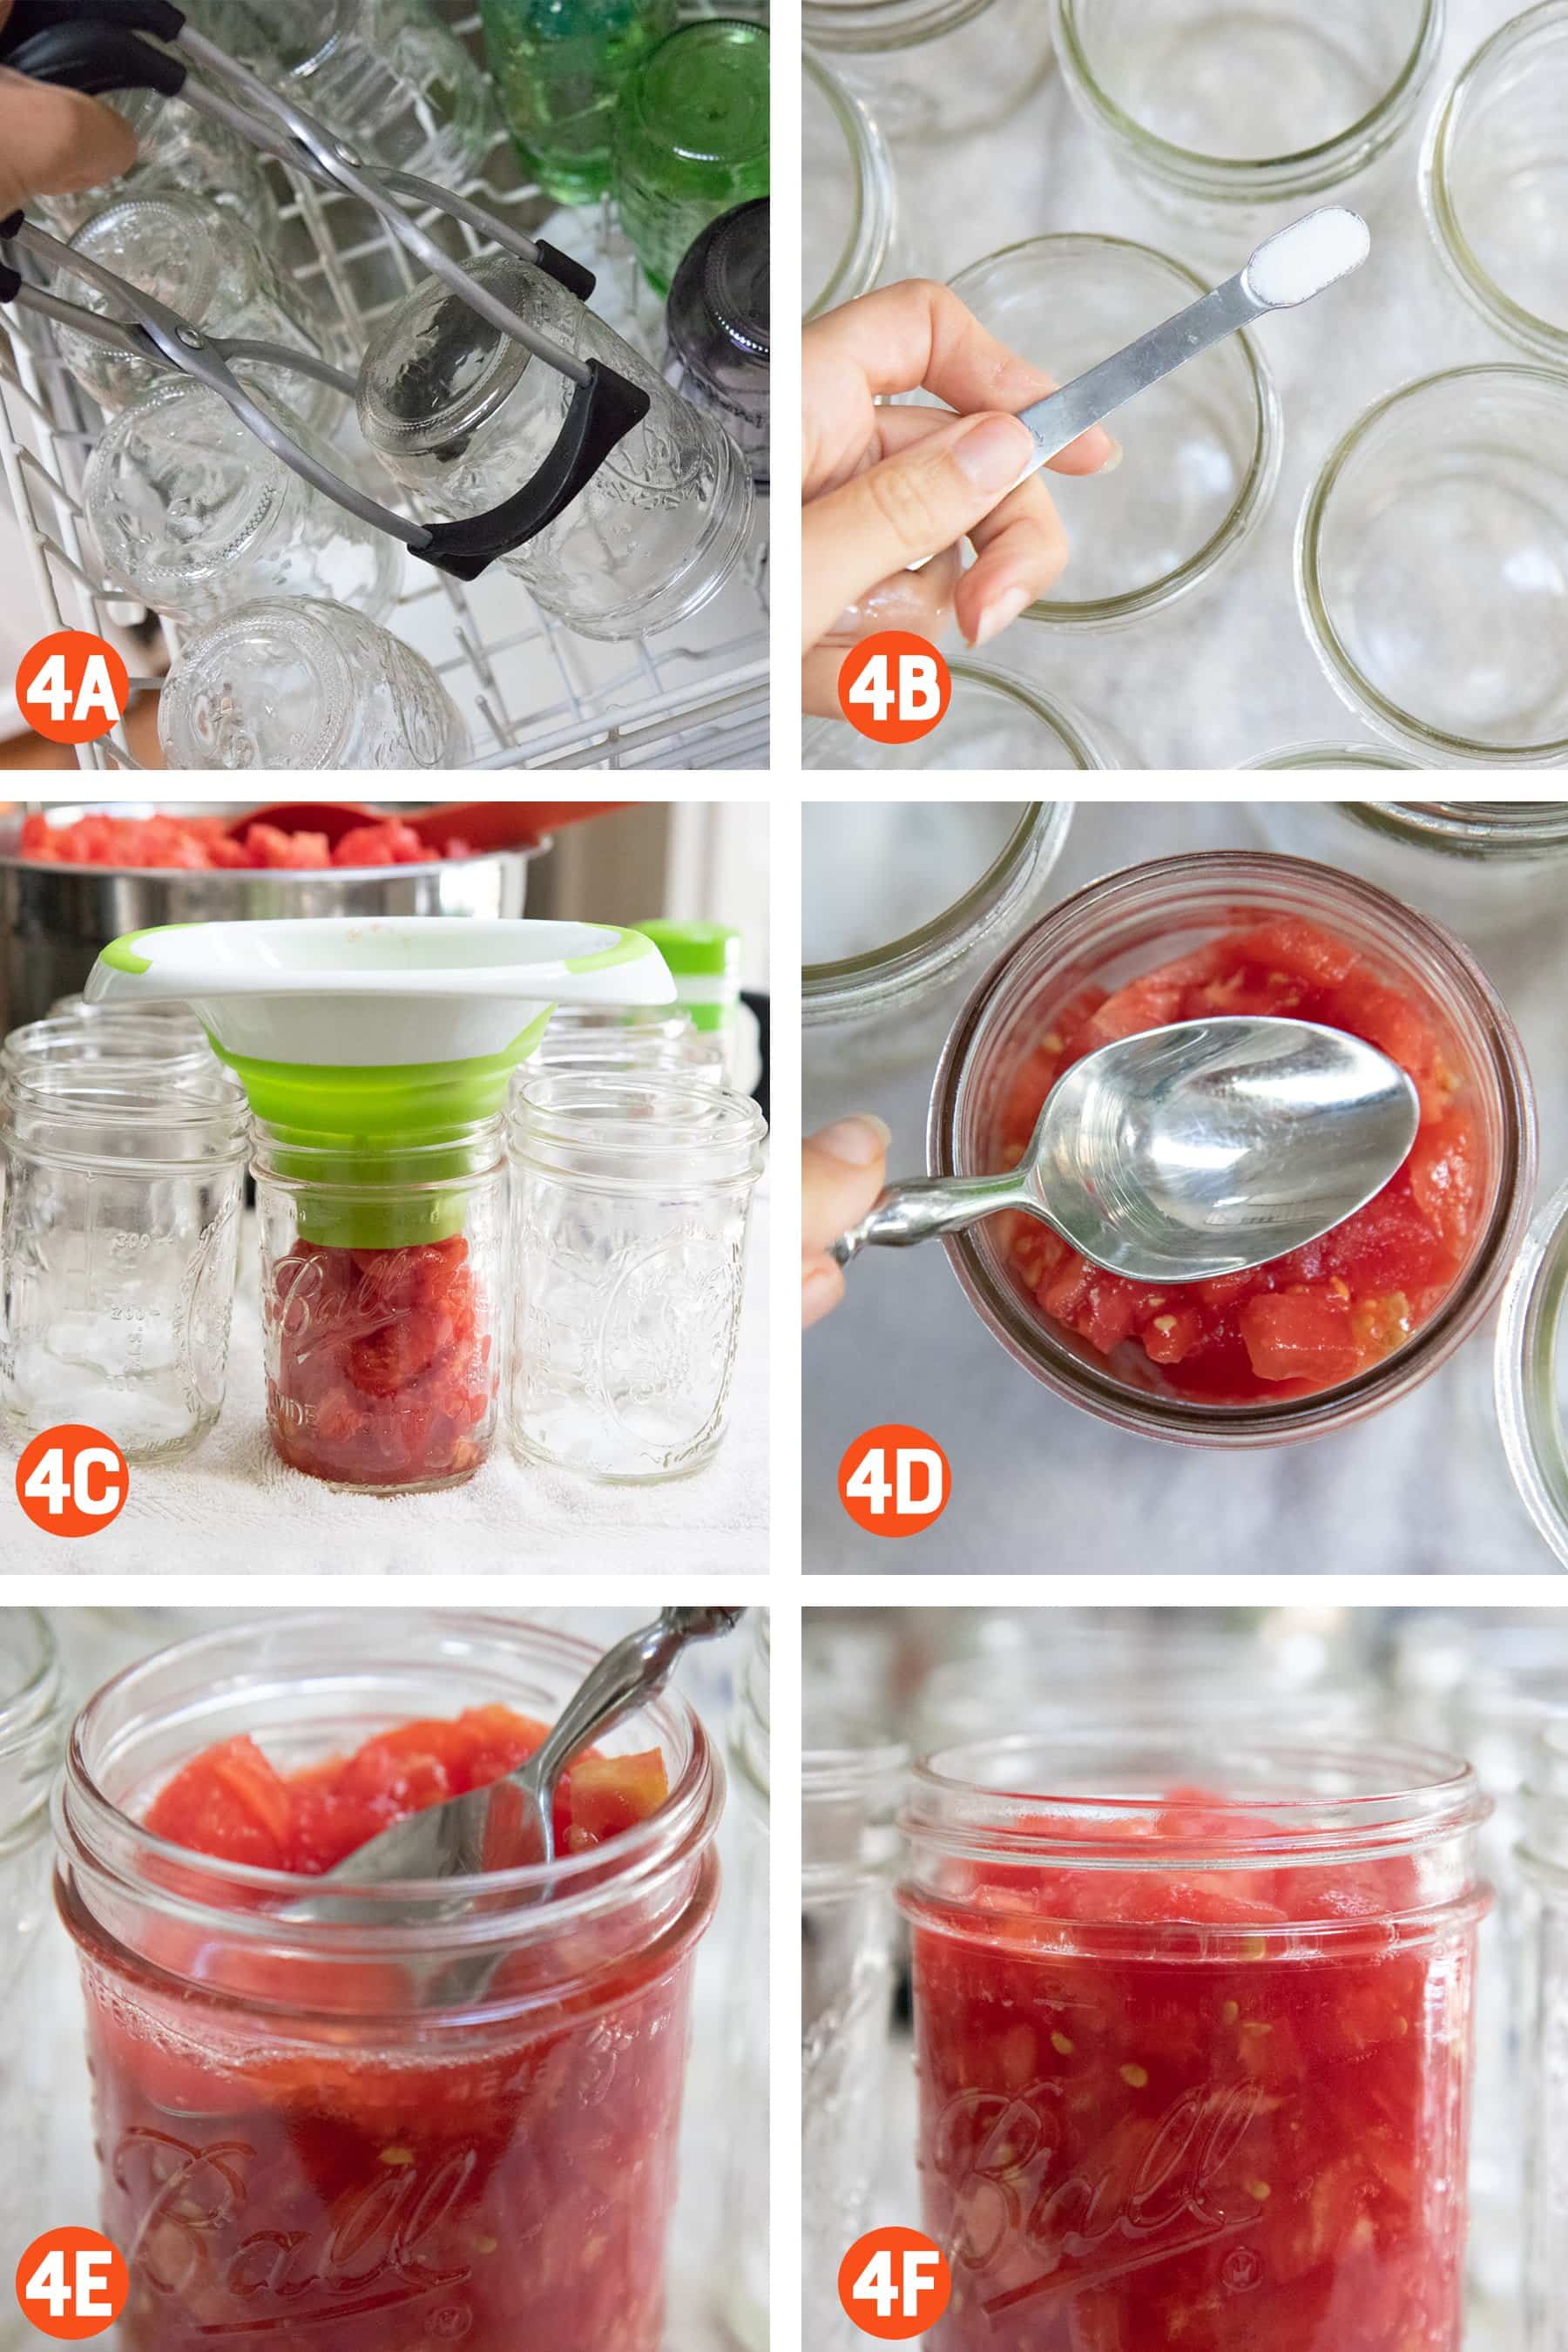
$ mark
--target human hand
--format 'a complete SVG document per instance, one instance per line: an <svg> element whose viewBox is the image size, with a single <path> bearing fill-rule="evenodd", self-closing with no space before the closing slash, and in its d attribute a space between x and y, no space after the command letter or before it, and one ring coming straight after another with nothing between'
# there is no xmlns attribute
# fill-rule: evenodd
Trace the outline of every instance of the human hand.
<svg viewBox="0 0 1568 2352"><path fill-rule="evenodd" d="M1016 414L1056 389L1055 382L994 340L946 287L913 280L861 298L806 327L803 340L803 584L805 709L837 718L837 677L849 646L883 629L906 629L934 639L952 613L972 646L984 646L1056 584L1068 558L1066 535L1040 472L1019 483L1035 445ZM1050 471L1080 476L1107 470L1120 461L1119 445L1097 425L1050 461ZM879 400L922 387L947 408L879 406ZM964 572L959 548L967 536L977 560Z"/></svg>
<svg viewBox="0 0 1568 2352"><path fill-rule="evenodd" d="M6 216L37 196L90 189L113 180L131 168L137 159L137 142L127 123L109 108L74 90L44 83L0 67L0 216ZM0 26L10 15L11 0L0 0Z"/></svg>
<svg viewBox="0 0 1568 2352"><path fill-rule="evenodd" d="M840 1119L805 1141L802 1158L802 1325L807 1328L839 1304L844 1294L844 1272L827 1254L828 1244L860 1219L873 1204L884 1187L889 1130L880 1119L861 1115Z"/></svg>

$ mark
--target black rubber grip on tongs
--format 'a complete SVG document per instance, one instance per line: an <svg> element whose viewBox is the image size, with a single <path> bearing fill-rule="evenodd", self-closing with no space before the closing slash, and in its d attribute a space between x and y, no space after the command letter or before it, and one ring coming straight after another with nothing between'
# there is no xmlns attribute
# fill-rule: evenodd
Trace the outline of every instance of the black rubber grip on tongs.
<svg viewBox="0 0 1568 2352"><path fill-rule="evenodd" d="M108 32L149 34L157 40L174 43L186 24L184 13L169 0L16 0L0 32L0 58L13 64L15 51L40 33L66 27L97 28Z"/></svg>
<svg viewBox="0 0 1568 2352"><path fill-rule="evenodd" d="M647 416L651 403L649 394L596 360L588 362L590 383L577 387L556 443L530 483L488 512L432 526L427 543L411 551L437 568L466 582L479 577L492 562L525 544L564 511L597 473L611 453Z"/></svg>
<svg viewBox="0 0 1568 2352"><path fill-rule="evenodd" d="M178 96L187 79L187 68L180 59L121 29L79 20L37 31L0 60L16 71L43 83L69 88L88 96L101 97L133 89L151 89L169 98Z"/></svg>
<svg viewBox="0 0 1568 2352"><path fill-rule="evenodd" d="M586 304L597 289L595 273L580 262L546 241L535 240L539 268L580 300Z"/></svg>

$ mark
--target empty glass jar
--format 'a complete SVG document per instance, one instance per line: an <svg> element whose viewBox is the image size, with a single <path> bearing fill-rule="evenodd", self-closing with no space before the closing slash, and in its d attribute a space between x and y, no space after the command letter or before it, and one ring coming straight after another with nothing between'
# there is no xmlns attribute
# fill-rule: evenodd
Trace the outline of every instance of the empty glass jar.
<svg viewBox="0 0 1568 2352"><path fill-rule="evenodd" d="M1562 1565L1568 1568L1568 1337L1563 1330L1563 1310L1568 1299L1568 1188L1562 1190L1541 1210L1510 1276L1497 1337L1494 1372L1499 1423L1515 1485L1539 1534Z"/></svg>
<svg viewBox="0 0 1568 2352"><path fill-rule="evenodd" d="M331 500L273 457L215 393L192 379L174 375L139 397L112 420L92 455L83 486L87 519L111 578L162 613L200 622L268 596L312 597L355 607L378 620L392 609L402 573L405 551L397 541ZM332 457L299 420L289 417L293 436L327 464Z"/></svg>
<svg viewBox="0 0 1568 2352"><path fill-rule="evenodd" d="M807 41L820 47L868 53L908 47L954 30L976 18L994 4L994 0L803 0L803 28Z"/></svg>
<svg viewBox="0 0 1568 2352"><path fill-rule="evenodd" d="M752 514L752 491L747 466L714 415L682 402L646 360L542 271L500 256L475 265L474 275L528 321L581 359L596 358L648 391L651 409L563 514L502 562L526 582L538 605L585 636L615 640L671 627L711 601L740 561ZM416 289L384 323L365 352L359 384L359 420L367 443L426 510L451 518L486 512L531 480L555 445L574 392L570 380L492 328L434 278Z"/></svg>
<svg viewBox="0 0 1568 2352"><path fill-rule="evenodd" d="M804 210L802 267L804 313L807 321L874 289L888 272L897 228L897 187L892 156L866 101L807 48L802 57L803 184L809 193Z"/></svg>
<svg viewBox="0 0 1568 2352"><path fill-rule="evenodd" d="M845 2250L872 2225L889 2100L889 2034L899 1935L891 1886L898 1849L895 1817L910 1759L901 1744L815 1723L808 1715L802 1764L803 2311L805 2340L818 2352L857 2352L864 2335L847 2319L837 2294L837 2269Z"/></svg>
<svg viewBox="0 0 1568 2352"><path fill-rule="evenodd" d="M1324 743L1298 746L1243 763L1244 769L1257 771L1325 772L1370 770L1416 770L1420 763L1378 747Z"/></svg>
<svg viewBox="0 0 1568 2352"><path fill-rule="evenodd" d="M521 1087L535 1067L634 1077L644 1072L721 1088L727 1084L727 1061L721 1038L699 1034L689 1014L673 1014L664 1008L557 1007L532 1058L513 1083ZM630 1023L616 1015L632 1010L648 1016Z"/></svg>
<svg viewBox="0 0 1568 2352"><path fill-rule="evenodd" d="M524 167L550 194L565 204L584 204L605 194L610 186L614 110L621 88L652 45L675 28L679 16L677 0L482 0L481 14L489 61L502 113Z"/></svg>
<svg viewBox="0 0 1568 2352"><path fill-rule="evenodd" d="M181 1020L168 1020L118 1007L99 1013L97 1008L84 1007L78 1013L57 1013L11 1031L0 1045L0 1072L39 1074L60 1068L135 1071L139 1076L212 1074L217 1066L204 1034L186 1006L180 1005Z"/></svg>
<svg viewBox="0 0 1568 2352"><path fill-rule="evenodd" d="M467 1482L486 1459L497 1427L506 1289L506 1177L499 1118L481 1118L429 1131L397 1132L399 1117L416 1123L420 1093L416 1076L401 1113L387 1089L373 1087L360 1107L345 1084L341 1135L307 1134L258 1114L254 1171L261 1243L262 1331L268 1428L277 1454L292 1468L344 1490L382 1493L433 1492Z"/></svg>
<svg viewBox="0 0 1568 2352"><path fill-rule="evenodd" d="M958 771L970 774L999 771L1027 772L1100 770L1123 763L1094 742L1083 722L1065 706L1050 701L1022 682L980 662L952 662L952 694L948 711L937 728L921 740L907 744L877 744L846 722L830 719L806 722L803 746L804 765L811 771Z"/></svg>
<svg viewBox="0 0 1568 2352"><path fill-rule="evenodd" d="M692 1473L712 1458L723 1437L739 1338L751 1196L763 1167L763 1118L750 1099L662 1076L614 1079L575 1073L527 1075L514 1087L509 1112L509 1154L512 1170L514 1313L510 1433L522 1456L612 1482L647 1482Z"/></svg>
<svg viewBox="0 0 1568 2352"><path fill-rule="evenodd" d="M170 769L390 771L447 769L466 762L472 750L464 719L429 665L400 638L341 605L307 598L278 597L249 604L185 637L160 698L157 726L165 761Z"/></svg>
<svg viewBox="0 0 1568 2352"><path fill-rule="evenodd" d="M1254 803L1252 817L1271 848L1355 872L1472 939L1516 929L1532 915L1562 907L1568 884L1568 803L1521 802L1455 802L1400 803L1270 801Z"/></svg>
<svg viewBox="0 0 1568 2352"><path fill-rule="evenodd" d="M1568 270L1564 268L1561 232L1563 161L1563 124L1568 117L1568 0L1545 0L1507 22L1464 66L1432 121L1423 163L1423 198L1436 247L1456 285L1490 324L1538 360L1568 365Z"/></svg>
<svg viewBox="0 0 1568 2352"><path fill-rule="evenodd" d="M0 2145L0 2196L11 2237L19 2248L58 2222L39 2159L59 2089L53 2078L54 2041L41 2026L47 1995L45 1930L53 1915L49 1895L49 1793L64 1752L66 1713L56 1642L47 1619L32 1608L8 1607L0 1612L0 2096L6 2125ZM11 2347L35 2330L18 2314L18 2333L0 2327L0 2341Z"/></svg>
<svg viewBox="0 0 1568 2352"><path fill-rule="evenodd" d="M1357 715L1433 764L1550 766L1568 757L1568 374L1523 364L1471 367L1408 384L1367 413L1336 448L1307 501L1299 536L1299 588L1307 632L1333 688Z"/></svg>
<svg viewBox="0 0 1568 2352"><path fill-rule="evenodd" d="M281 344L342 364L345 355L342 339L296 282L285 274L237 213L190 194L163 192L128 197L99 212L71 240L72 249L175 310L209 335ZM62 356L77 380L108 409L117 409L170 376L165 367L121 354L63 325L55 331ZM251 363L247 373L256 389L320 431L343 414L342 394L310 377ZM55 278L62 297L103 316L116 316L116 307L98 287L62 268Z"/></svg>
<svg viewBox="0 0 1568 2352"><path fill-rule="evenodd" d="M32 204L57 233L68 237L125 195L142 196L175 192L211 202L267 245L278 228L278 206L257 150L227 127L205 118L182 100L144 89L113 93L112 109L129 123L138 143L138 161L118 182L94 189L39 197ZM75 281L69 299L81 299Z"/></svg>
<svg viewBox="0 0 1568 2352"><path fill-rule="evenodd" d="M769 194L770 71L768 30L753 22L719 18L686 24L656 47L623 85L615 116L614 191L621 226L656 290L667 294L684 255L710 221L739 205Z"/></svg>
<svg viewBox="0 0 1568 2352"><path fill-rule="evenodd" d="M1247 233L1236 215L1296 205L1352 180L1388 150L1415 119L1435 68L1444 28L1444 0L1055 0L1056 47L1062 75L1080 112L1129 171L1185 214L1216 220L1234 236Z"/></svg>
<svg viewBox="0 0 1568 2352"><path fill-rule="evenodd" d="M1142 394L1120 468L1087 480L1052 475L1050 488L1072 541L1073 554L1058 589L1026 613L1027 619L1060 628L1110 627L1163 607L1216 578L1256 530L1275 493L1281 451L1280 411L1269 371L1247 334L1238 333ZM1001 341L1066 383L1096 365L1206 291L1204 282L1183 264L1142 245L1100 235L1042 236L990 257L954 278L952 288Z"/></svg>
<svg viewBox="0 0 1568 2352"><path fill-rule="evenodd" d="M666 314L669 343L666 373L684 399L697 405L712 407L748 460L753 484L762 490L769 484L771 316L770 205L765 198L735 208L709 226L691 247L677 271Z"/></svg>
<svg viewBox="0 0 1568 2352"><path fill-rule="evenodd" d="M0 1144L5 1177L0 1247L0 1420L17 1441L61 1422L100 1427L133 1463L174 1459L192 1450L216 1423L223 1401L247 1143L244 1098L231 1076L210 1060L201 1070L90 1054L79 1059L51 1055L0 1073Z"/></svg>

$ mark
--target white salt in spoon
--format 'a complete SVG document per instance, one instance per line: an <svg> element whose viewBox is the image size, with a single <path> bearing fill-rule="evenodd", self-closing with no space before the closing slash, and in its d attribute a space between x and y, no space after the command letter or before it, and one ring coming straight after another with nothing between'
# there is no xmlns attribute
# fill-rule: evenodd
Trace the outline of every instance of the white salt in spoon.
<svg viewBox="0 0 1568 2352"><path fill-rule="evenodd" d="M1019 479L1026 479L1082 435L1154 383L1233 333L1275 310L1299 308L1358 269L1371 254L1371 233L1365 221L1352 210L1330 206L1310 214L1261 244L1239 274L1019 415L1035 438L1036 455Z"/></svg>

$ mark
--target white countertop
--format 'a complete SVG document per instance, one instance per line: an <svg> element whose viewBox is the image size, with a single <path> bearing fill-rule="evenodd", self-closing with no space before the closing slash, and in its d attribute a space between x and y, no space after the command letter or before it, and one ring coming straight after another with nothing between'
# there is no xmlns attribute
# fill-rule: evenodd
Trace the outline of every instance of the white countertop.
<svg viewBox="0 0 1568 2352"><path fill-rule="evenodd" d="M1555 1564L1518 1501L1504 1458L1491 1399L1489 1324L1412 1396L1356 1429L1308 1444L1244 1454L1164 1444L1110 1428L1050 1394L1005 1355L968 1305L940 1245L901 1253L869 1250L852 1267L847 1305L805 1337L803 1423L805 1562L807 1571L914 1574L962 1571L1289 1574L1552 1572ZM1568 1036L1561 1014L1568 908L1479 950L1521 1032L1542 1113L1541 1200L1568 1178ZM952 1463L954 1497L940 1520L916 1537L892 1542L856 1529L838 1501L836 1472L845 1447L865 1428L891 1422L914 1425L935 1437ZM1199 803L1079 805L1049 897L1059 901L1096 874L1184 849L1265 846L1244 805ZM931 1069L844 1091L831 1108L879 1112L893 1130L892 1175L922 1174Z"/></svg>

